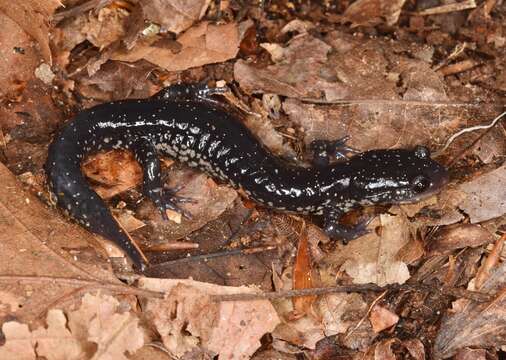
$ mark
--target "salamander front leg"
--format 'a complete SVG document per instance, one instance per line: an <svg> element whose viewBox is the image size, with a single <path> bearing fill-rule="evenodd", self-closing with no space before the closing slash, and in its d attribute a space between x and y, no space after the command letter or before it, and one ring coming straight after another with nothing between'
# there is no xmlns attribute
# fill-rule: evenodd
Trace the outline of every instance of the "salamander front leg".
<svg viewBox="0 0 506 360"><path fill-rule="evenodd" d="M316 140L312 141L310 145L310 149L313 153L313 164L317 166L327 166L331 159L343 160L347 159L347 154L352 153L357 153L358 151L350 147L346 144L349 139L349 135L344 137L336 140Z"/></svg>
<svg viewBox="0 0 506 360"><path fill-rule="evenodd" d="M350 241L354 239L364 235L368 233L367 226L373 218L368 218L361 221L353 227L346 227L340 224L339 221L343 214L343 212L337 208L329 208L324 211L324 230L327 235L333 240L339 240L346 244Z"/></svg>
<svg viewBox="0 0 506 360"><path fill-rule="evenodd" d="M166 210L169 209L181 214L187 218L191 218L190 214L178 206L178 203L191 202L192 200L188 198L178 196L175 194L180 188L173 190L164 188L162 183L160 162L155 147L148 139L141 138L134 142L131 148L137 161L139 162L143 169L143 183L142 190L144 195L150 198L159 210L164 219L168 220Z"/></svg>

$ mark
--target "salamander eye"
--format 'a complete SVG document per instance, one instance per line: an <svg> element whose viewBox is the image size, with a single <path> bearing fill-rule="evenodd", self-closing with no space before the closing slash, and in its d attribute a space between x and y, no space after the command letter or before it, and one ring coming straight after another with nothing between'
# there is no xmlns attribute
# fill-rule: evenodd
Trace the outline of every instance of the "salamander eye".
<svg viewBox="0 0 506 360"><path fill-rule="evenodd" d="M414 150L416 158L417 157L422 159L429 158L430 156L430 152L428 148L424 146L420 146L419 144Z"/></svg>
<svg viewBox="0 0 506 360"><path fill-rule="evenodd" d="M430 180L426 177L422 175L419 175L412 180L411 185L412 188L415 192L420 193L426 190L430 185Z"/></svg>

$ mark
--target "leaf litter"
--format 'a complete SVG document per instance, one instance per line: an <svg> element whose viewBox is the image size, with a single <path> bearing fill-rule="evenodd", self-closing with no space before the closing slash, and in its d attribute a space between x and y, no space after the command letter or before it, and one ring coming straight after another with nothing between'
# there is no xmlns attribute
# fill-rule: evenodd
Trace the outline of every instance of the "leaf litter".
<svg viewBox="0 0 506 360"><path fill-rule="evenodd" d="M60 2L28 2L14 6L0 1L0 21L12 36L2 39L1 54L0 160L9 168L1 167L0 226L1 230L0 311L4 340L0 353L31 359L41 355L49 359L96 358L167 358L166 352L178 358L218 355L220 359L309 357L319 359L341 356L381 359L464 356L469 350L496 352L505 342L501 305L504 282L500 258L504 228L504 124L500 121L485 129L479 129L504 110L505 69L504 4L492 1L459 3L437 6L429 2L365 0L335 4L293 4L275 0L261 5L199 1L87 2L58 9ZM170 243L199 244L197 251L180 251L177 256L190 254L185 270L196 269L191 259L196 255L203 270L178 273L226 284L260 284L263 291L272 291L271 276L278 292L354 284L370 286L371 291L317 295L269 300L213 302L214 294L262 294L258 288L226 287L189 280L152 279L120 273L123 261L106 262L101 241L40 204L39 198L49 203L41 170L50 137L67 117L95 104L118 99L150 96L164 85L182 81L224 81L231 87L248 126L272 151L290 160L308 158L307 147L312 140L350 137L349 145L360 150L425 145L439 151L437 159L450 166L453 183L438 196L419 204L382 209L369 227L370 233L346 246L332 242L306 218L307 230L301 234L291 221L282 226L270 212L250 204L233 189L167 161L168 186L185 183L180 195L196 198L196 203L183 205L195 215L192 221L162 222L156 209L135 190L141 180L139 168L128 153L99 154L83 166L95 189L106 198L116 214L145 249ZM462 134L446 149L443 145L455 134ZM220 256L207 260L204 250ZM128 280L129 286L119 282L117 276ZM257 249L276 249L266 254ZM15 182L13 172L25 185ZM212 240L208 246L198 239ZM370 283L381 285L382 293ZM251 255L241 250L256 249Z"/></svg>

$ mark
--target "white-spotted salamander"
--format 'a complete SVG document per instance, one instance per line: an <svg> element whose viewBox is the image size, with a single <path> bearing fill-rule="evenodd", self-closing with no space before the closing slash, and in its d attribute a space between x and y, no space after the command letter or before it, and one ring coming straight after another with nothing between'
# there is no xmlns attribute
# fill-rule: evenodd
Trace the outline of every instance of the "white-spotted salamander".
<svg viewBox="0 0 506 360"><path fill-rule="evenodd" d="M351 150L346 147L345 140L329 141L319 140L310 144L314 154L313 166L307 167L287 163L267 150L246 127L223 107L217 105L210 95L222 92L223 88L212 89L199 85L173 85L146 99L117 101L96 106L80 113L64 127L51 143L45 168L51 190L56 196L58 205L67 211L69 215L91 231L112 240L124 249L136 266L143 268L148 261L114 219L104 202L89 186L81 171L80 164L86 155L97 151L122 148L131 150L144 170L143 193L153 201L166 218L165 208L181 211L177 205L178 198L174 193L163 188L158 154L167 155L242 189L252 199L264 205L278 210L323 216L325 232L332 238L347 241L365 232L365 221L350 229L339 225L339 219L343 214L356 207L375 204L412 202L437 192L448 180L447 169L430 158L429 151L421 145L412 150L400 149L366 151L348 158L343 155ZM332 162L335 156L340 160Z"/></svg>

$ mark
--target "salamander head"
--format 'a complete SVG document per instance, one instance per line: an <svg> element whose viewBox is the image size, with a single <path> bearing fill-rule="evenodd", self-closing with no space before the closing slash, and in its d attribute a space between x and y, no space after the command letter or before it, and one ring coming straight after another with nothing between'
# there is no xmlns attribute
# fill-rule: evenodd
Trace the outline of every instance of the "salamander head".
<svg viewBox="0 0 506 360"><path fill-rule="evenodd" d="M421 145L412 150L401 149L383 150L373 150L362 153L350 159L348 163L352 170L353 175L350 180L350 192L356 196L356 201L364 205L387 203L406 203L415 202L428 197L438 192L442 187L448 183L448 172L446 168L430 158L430 151Z"/></svg>

